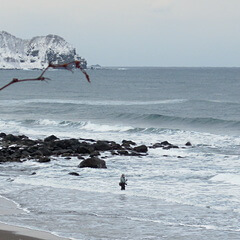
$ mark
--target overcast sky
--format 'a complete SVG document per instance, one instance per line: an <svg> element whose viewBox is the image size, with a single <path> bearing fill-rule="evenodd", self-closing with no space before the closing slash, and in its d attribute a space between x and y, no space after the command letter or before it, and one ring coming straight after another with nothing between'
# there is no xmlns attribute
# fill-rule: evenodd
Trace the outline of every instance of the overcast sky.
<svg viewBox="0 0 240 240"><path fill-rule="evenodd" d="M85 57L89 64L99 64L103 66L223 66L231 67L240 66L240 0L0 0L0 30L4 30L20 38L29 39L35 36L43 36L51 33L62 37L77 49L79 55Z"/></svg>

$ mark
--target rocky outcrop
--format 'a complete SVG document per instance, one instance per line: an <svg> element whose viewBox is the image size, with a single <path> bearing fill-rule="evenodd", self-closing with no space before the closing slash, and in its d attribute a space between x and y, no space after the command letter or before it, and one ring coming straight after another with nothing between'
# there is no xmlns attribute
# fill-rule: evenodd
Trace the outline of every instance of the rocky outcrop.
<svg viewBox="0 0 240 240"><path fill-rule="evenodd" d="M90 157L92 158L88 158L84 160L79 164L79 168L83 168L87 167L92 168L107 168L106 166L106 162L104 160L100 159L97 157Z"/></svg>
<svg viewBox="0 0 240 240"><path fill-rule="evenodd" d="M165 150L176 149L180 147L166 141L155 143L150 146L142 145L137 146L137 143L127 140L123 140L121 144L112 141L87 139L77 139L73 138L69 139L60 139L53 135L49 136L42 140L33 140L24 135L18 135L18 136L11 134L0 133L0 163L9 162L21 162L29 160L35 160L41 163L45 164L51 161L52 157L56 156L60 156L67 160L72 157L76 157L81 160L81 161L78 167L83 168L83 167L98 168L107 168L106 163L101 157L103 153L107 152L113 155L117 155L125 157L137 156L142 157L148 155L148 148L161 148ZM184 146L192 147L192 143L188 142Z"/></svg>
<svg viewBox="0 0 240 240"><path fill-rule="evenodd" d="M149 150L148 149L146 145L139 145L141 146L134 147L133 150L137 152L144 153L145 153Z"/></svg>
<svg viewBox="0 0 240 240"><path fill-rule="evenodd" d="M166 150L168 150L174 148L180 148L177 146L172 144L167 141L163 141L163 142L153 144L153 145L149 147L151 148L162 148Z"/></svg>
<svg viewBox="0 0 240 240"><path fill-rule="evenodd" d="M61 156L66 158L64 159L68 159L72 157L77 157L83 160L78 167L106 168L106 164L104 160L100 159L102 153L107 151L113 155L134 156L143 156L147 154L148 148L144 145L134 147L130 147L137 144L130 141L123 141L121 145L113 141L100 140L96 141L92 139L60 139L53 135L49 136L42 140L33 140L24 135L17 136L10 134L0 133L0 163L3 162L13 161L20 162L28 160L33 159L41 163L46 163L50 161L52 156Z"/></svg>

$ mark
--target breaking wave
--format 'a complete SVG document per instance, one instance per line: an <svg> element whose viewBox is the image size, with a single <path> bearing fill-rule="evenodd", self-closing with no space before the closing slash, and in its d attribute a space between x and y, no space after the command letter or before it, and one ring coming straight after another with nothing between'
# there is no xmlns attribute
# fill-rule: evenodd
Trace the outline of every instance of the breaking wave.
<svg viewBox="0 0 240 240"><path fill-rule="evenodd" d="M189 125L187 126L204 127L225 128L234 128L239 129L240 127L240 121L231 120L227 120L214 118L203 118L199 117L195 118L180 117L176 116L170 116L158 114L134 114L122 113L117 116L118 119L128 119L139 122L143 122L159 126L161 126L161 124L165 124L178 126Z"/></svg>
<svg viewBox="0 0 240 240"><path fill-rule="evenodd" d="M102 106L121 106L148 105L169 104L176 104L188 101L185 99L168 99L164 100L144 101L127 101L107 100L94 100L96 101L90 100L73 100L63 99L65 100L59 99L26 99L28 100L23 100L19 101L15 100L2 100L0 103L2 105L10 106L13 105L13 106L29 104L51 104L76 105L81 105Z"/></svg>
<svg viewBox="0 0 240 240"><path fill-rule="evenodd" d="M36 120L32 119L22 120L0 120L0 126L2 130L12 128L13 129L22 126L22 127L39 128L43 127L46 128L66 128L84 130L89 131L106 132L111 131L118 132L116 131L122 132L126 131L135 132L148 132L155 133L164 129L179 129L185 126L191 127L194 129L203 128L227 129L239 132L240 126L240 121L229 120L210 118L190 118L174 116L170 116L158 114L145 114L125 113L120 114L116 114L111 117L110 123L98 123L90 121L67 121L44 119L40 119Z"/></svg>

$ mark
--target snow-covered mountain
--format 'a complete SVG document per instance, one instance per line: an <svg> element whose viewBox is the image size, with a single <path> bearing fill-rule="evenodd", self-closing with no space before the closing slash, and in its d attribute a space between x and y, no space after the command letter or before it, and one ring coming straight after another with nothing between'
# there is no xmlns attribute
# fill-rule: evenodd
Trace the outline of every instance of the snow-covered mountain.
<svg viewBox="0 0 240 240"><path fill-rule="evenodd" d="M56 64L70 62L76 60L80 60L83 67L86 68L87 64L86 60L81 58L76 52L75 48L74 48L61 37L54 35L40 36L34 37L29 40L24 40L16 37L4 31L0 31L0 69L40 69L44 68L51 62Z"/></svg>

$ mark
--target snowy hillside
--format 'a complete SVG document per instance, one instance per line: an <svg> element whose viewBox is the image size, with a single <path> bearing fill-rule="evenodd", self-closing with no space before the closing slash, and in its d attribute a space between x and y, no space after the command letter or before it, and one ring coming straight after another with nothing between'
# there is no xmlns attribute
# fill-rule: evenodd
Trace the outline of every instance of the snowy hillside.
<svg viewBox="0 0 240 240"><path fill-rule="evenodd" d="M80 60L82 63L82 65L85 69L87 64L85 60L80 57L76 54L76 50L68 43L62 38L56 35L38 36L34 37L30 40L24 40L16 37L4 31L0 31L0 69L41 69L46 67L49 62L58 63L69 62L75 60Z"/></svg>

